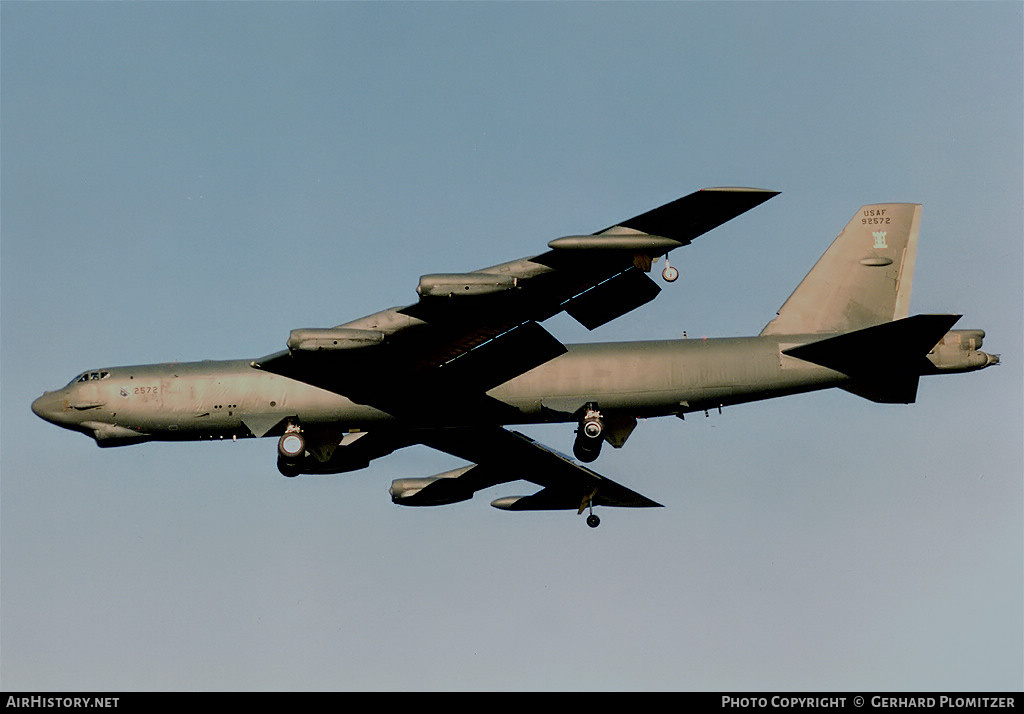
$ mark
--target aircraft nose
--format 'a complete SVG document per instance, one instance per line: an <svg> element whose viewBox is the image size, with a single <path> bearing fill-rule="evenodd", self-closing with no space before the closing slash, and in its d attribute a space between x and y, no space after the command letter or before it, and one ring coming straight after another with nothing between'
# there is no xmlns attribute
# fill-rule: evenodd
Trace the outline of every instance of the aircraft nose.
<svg viewBox="0 0 1024 714"><path fill-rule="evenodd" d="M59 397L56 392L44 392L44 394L32 402L31 408L34 413L41 418L52 423L55 419L60 406Z"/></svg>

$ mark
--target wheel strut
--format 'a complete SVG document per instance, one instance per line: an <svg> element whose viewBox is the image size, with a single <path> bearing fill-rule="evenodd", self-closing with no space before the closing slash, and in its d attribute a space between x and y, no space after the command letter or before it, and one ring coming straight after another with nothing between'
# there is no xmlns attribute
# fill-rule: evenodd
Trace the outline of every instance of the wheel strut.
<svg viewBox="0 0 1024 714"><path fill-rule="evenodd" d="M601 413L598 409L596 404L588 403L580 420L573 447L573 452L577 459L584 462L592 462L598 458L604 438L605 426Z"/></svg>
<svg viewBox="0 0 1024 714"><path fill-rule="evenodd" d="M597 492L597 488L595 488L582 501L577 514L582 514L584 510L588 510L589 514L586 520L587 525L592 528L597 528L600 524L600 518L593 513L593 499Z"/></svg>
<svg viewBox="0 0 1024 714"><path fill-rule="evenodd" d="M665 260L665 267L662 273L663 279L667 282L673 282L679 278L679 271L669 263L668 256L666 253Z"/></svg>

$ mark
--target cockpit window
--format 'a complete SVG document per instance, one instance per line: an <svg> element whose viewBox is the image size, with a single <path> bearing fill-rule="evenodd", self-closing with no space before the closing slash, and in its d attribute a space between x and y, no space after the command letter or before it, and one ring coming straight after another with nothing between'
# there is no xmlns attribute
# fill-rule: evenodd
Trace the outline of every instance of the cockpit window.
<svg viewBox="0 0 1024 714"><path fill-rule="evenodd" d="M108 378L111 374L107 371L95 371L91 372L86 372L74 378L69 384L69 386L72 384L99 380Z"/></svg>

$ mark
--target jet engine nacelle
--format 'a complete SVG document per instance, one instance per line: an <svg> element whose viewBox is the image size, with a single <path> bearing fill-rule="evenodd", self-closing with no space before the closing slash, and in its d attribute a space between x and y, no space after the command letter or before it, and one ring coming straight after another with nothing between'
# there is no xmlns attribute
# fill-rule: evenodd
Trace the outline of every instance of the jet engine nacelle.
<svg viewBox="0 0 1024 714"><path fill-rule="evenodd" d="M680 241L665 237L636 232L629 232L621 231L594 235L572 236L566 236L552 240L547 244L552 248L562 250L612 250L632 252L665 252L684 245Z"/></svg>
<svg viewBox="0 0 1024 714"><path fill-rule="evenodd" d="M473 495L473 491L458 483L456 479L477 466L471 465L430 477L398 479L393 481L389 490L393 503L408 506L434 506L455 503L471 499Z"/></svg>
<svg viewBox="0 0 1024 714"><path fill-rule="evenodd" d="M443 297L483 295L503 292L515 288L518 280L512 276L481 272L473 273L431 274L421 276L417 290L418 294L424 297Z"/></svg>
<svg viewBox="0 0 1024 714"><path fill-rule="evenodd" d="M287 343L288 350L307 352L345 350L357 349L380 344L383 340L383 333L379 331L347 328L299 328L291 331Z"/></svg>

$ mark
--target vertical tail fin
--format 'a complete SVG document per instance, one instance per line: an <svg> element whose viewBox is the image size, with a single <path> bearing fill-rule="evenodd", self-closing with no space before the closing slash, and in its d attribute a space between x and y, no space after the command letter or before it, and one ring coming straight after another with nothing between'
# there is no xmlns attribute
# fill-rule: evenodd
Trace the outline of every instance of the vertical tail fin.
<svg viewBox="0 0 1024 714"><path fill-rule="evenodd" d="M908 316L910 296L918 238L921 204L891 203L866 205L859 210L780 309L777 317L767 324L761 334L838 333L861 329Z"/></svg>

